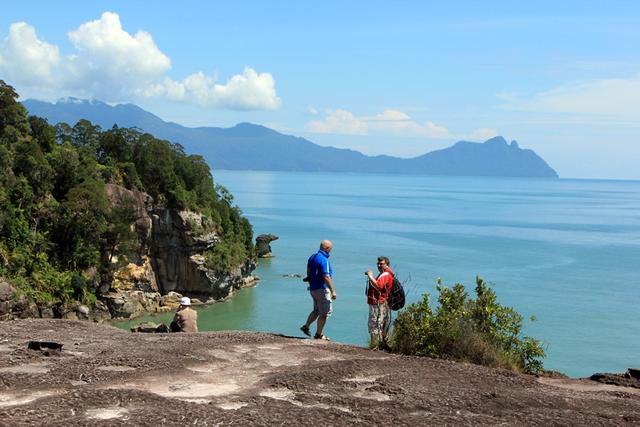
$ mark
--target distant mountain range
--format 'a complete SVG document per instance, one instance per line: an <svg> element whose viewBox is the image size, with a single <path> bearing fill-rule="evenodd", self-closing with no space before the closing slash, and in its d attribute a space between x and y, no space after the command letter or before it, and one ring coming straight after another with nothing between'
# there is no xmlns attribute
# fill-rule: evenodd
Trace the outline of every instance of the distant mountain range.
<svg viewBox="0 0 640 427"><path fill-rule="evenodd" d="M417 157L406 159L383 155L377 156L368 156L353 150L319 146L306 139L283 134L263 126L247 123L241 123L231 128L202 127L190 128L171 122L166 122L135 105L123 104L112 106L99 101L68 98L54 104L35 100L27 100L23 102L30 114L45 118L52 124L64 122L73 126L79 119L86 119L106 130L116 124L120 127L136 127L157 137L181 144L187 153L202 155L214 169L288 171L365 172L461 176L493 176L557 178L559 174L531 149L521 149L515 140L509 144L501 135L481 143L461 141L445 149L433 151Z"/></svg>

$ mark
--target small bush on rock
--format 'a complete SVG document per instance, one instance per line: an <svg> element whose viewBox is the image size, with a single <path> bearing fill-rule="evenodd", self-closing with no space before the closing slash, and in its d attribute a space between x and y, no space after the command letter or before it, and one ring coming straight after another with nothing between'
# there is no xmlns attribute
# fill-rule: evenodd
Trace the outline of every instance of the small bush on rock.
<svg viewBox="0 0 640 427"><path fill-rule="evenodd" d="M457 284L450 288L442 285L439 278L437 284L439 306L435 311L430 307L429 296L426 292L421 301L411 305L401 312L395 322L391 341L393 350L405 354L450 359L494 367L501 367L521 372L538 373L543 370L542 358L546 355L540 342L530 337L521 337L523 317L512 308L503 306L497 302L496 294L483 279L476 277L475 299L470 298L463 284Z"/></svg>

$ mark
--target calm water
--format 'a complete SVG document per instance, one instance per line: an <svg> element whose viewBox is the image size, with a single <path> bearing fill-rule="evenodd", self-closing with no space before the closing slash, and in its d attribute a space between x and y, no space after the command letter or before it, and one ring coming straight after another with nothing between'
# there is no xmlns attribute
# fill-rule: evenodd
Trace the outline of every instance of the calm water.
<svg viewBox="0 0 640 427"><path fill-rule="evenodd" d="M436 300L435 279L440 276L445 284L464 283L472 292L476 274L493 284L501 303L512 306L526 318L535 314L536 322L525 321L526 333L544 341L548 348L544 367L583 377L595 372L621 372L640 363L640 271L640 181L551 180L492 178L458 178L379 175L217 171L215 181L224 185L235 195L235 202L254 225L254 234L272 233L281 238L271 244L275 258L260 261L256 273L262 279L258 287L241 291L229 301L200 310L199 325L202 330L243 329L297 335L312 305L303 281L283 276L305 272L306 260L324 238L334 241L332 256L338 298L325 331L333 340L363 345L367 342L364 270L374 267L376 256L386 254L402 281L406 280L409 302L418 300L425 291Z"/></svg>

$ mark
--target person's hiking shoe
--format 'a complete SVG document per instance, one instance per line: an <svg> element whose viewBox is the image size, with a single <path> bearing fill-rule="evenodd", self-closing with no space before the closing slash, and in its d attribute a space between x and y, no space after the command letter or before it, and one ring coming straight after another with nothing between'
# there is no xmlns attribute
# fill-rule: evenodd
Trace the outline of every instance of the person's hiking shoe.
<svg viewBox="0 0 640 427"><path fill-rule="evenodd" d="M309 327L305 325L303 325L300 329L304 334L310 337L311 337L311 335Z"/></svg>
<svg viewBox="0 0 640 427"><path fill-rule="evenodd" d="M314 339L329 341L330 341L330 339L324 335L320 335L316 334L314 337Z"/></svg>

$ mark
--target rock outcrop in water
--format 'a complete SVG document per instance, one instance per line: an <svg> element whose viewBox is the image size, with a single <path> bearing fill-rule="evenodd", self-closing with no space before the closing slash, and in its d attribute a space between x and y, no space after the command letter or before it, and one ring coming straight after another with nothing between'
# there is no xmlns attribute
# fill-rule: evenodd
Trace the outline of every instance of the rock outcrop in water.
<svg viewBox="0 0 640 427"><path fill-rule="evenodd" d="M271 250L270 242L278 240L278 236L271 234L260 234L256 239L256 253L259 258L266 258L273 257L272 248Z"/></svg>

